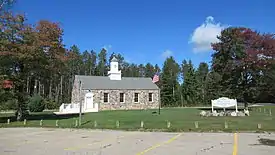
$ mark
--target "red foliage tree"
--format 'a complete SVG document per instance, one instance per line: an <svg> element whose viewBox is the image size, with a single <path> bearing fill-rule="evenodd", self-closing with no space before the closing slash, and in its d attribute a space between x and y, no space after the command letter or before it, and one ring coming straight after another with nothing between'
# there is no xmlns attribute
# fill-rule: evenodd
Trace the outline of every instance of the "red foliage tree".
<svg viewBox="0 0 275 155"><path fill-rule="evenodd" d="M237 28L232 28L232 27L222 31L220 36L218 36L219 42L211 44L213 48L216 52L212 55L213 59L212 67L214 71L222 75L223 79L224 88L229 90L231 96L238 97L242 97L245 102L248 96L255 95L253 93L258 85L263 72L274 65L275 47L275 43L274 34L261 34L248 28L241 27Z"/></svg>

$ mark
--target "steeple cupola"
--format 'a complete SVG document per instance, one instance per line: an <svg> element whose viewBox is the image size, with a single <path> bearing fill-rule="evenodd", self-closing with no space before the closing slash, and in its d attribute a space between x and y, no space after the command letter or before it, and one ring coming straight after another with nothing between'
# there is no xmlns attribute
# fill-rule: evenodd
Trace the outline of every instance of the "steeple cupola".
<svg viewBox="0 0 275 155"><path fill-rule="evenodd" d="M121 80L121 70L118 70L118 61L115 55L114 55L112 59L111 58L110 67L110 71L108 71L108 75L111 81L112 80Z"/></svg>

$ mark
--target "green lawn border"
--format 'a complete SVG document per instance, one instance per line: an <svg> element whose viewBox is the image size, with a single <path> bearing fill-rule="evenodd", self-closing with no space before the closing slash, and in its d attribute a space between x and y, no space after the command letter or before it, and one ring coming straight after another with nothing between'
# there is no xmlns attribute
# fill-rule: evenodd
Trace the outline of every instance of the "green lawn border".
<svg viewBox="0 0 275 155"><path fill-rule="evenodd" d="M70 121L64 121L62 124L63 119L58 119L54 120L54 119L49 120L45 119L48 123L44 123L43 122L41 126L39 120L31 120L30 123L26 120L26 122L23 121L10 121L10 124L5 123L2 118L2 123L0 123L0 128L37 128L50 128L57 129L55 128L70 129L80 129L103 130L108 130L129 131L152 132L198 132L198 133L202 132L215 133L219 132L224 133L242 132L253 133L258 133L275 132L275 126L266 128L263 124L262 128L257 128L257 122L250 123L250 125L255 124L255 129L253 126L249 129L235 129L239 127L235 123L232 128L229 122L228 124L230 126L226 129L222 121L217 123L218 122L214 122L214 128L210 125L208 128L204 123L203 127L198 126L197 128L195 124L193 126L189 124L182 127L178 125L175 128L173 125L173 121L171 121L171 126L169 129L167 126L162 128L159 125L157 128L149 127L148 129L146 121L143 122L146 124L144 128L140 128L140 124L137 124L131 127L123 127L124 124L118 128L115 123L113 125L103 120L107 124L100 124L100 121L98 122L100 125L96 127L89 123L88 127L84 125L80 126L75 126L75 122L79 119L75 117L68 120ZM268 116L268 113L263 113L262 108L270 109L275 109L275 107L264 106L266 107L253 107L251 110L264 115ZM56 120L60 120L59 126L55 126ZM274 116L270 116L269 118L272 122ZM240 128L245 128L241 123ZM201 122L204 120L199 120L197 121ZM181 123L184 124L184 119ZM13 118L11 117L4 117L7 118ZM136 120L132 122L138 122ZM171 108L167 108L167 110L169 109ZM133 125L133 123L130 124ZM218 117L213 117L216 118ZM14 116L13 119L14 120Z"/></svg>

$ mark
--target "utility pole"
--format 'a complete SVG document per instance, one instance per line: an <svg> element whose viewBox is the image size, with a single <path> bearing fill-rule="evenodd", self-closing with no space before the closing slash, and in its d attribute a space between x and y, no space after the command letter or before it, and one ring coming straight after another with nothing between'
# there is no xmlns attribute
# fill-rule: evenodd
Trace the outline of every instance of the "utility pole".
<svg viewBox="0 0 275 155"><path fill-rule="evenodd" d="M79 83L79 106L80 104L79 113L79 126L81 126L81 122L82 112L82 106L81 93L81 88L82 84L80 80Z"/></svg>

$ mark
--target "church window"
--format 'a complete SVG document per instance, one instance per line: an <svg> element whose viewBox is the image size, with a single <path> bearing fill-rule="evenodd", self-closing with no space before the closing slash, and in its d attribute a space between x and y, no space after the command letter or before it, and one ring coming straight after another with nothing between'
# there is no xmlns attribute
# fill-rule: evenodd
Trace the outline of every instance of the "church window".
<svg viewBox="0 0 275 155"><path fill-rule="evenodd" d="M120 102L124 102L124 93L120 93Z"/></svg>
<svg viewBox="0 0 275 155"><path fill-rule="evenodd" d="M152 102L153 100L153 94L151 93L149 93L149 102Z"/></svg>
<svg viewBox="0 0 275 155"><path fill-rule="evenodd" d="M108 93L104 93L104 102L108 102L109 93L108 95Z"/></svg>
<svg viewBox="0 0 275 155"><path fill-rule="evenodd" d="M139 95L140 94L136 93L134 95L134 102L139 102Z"/></svg>

